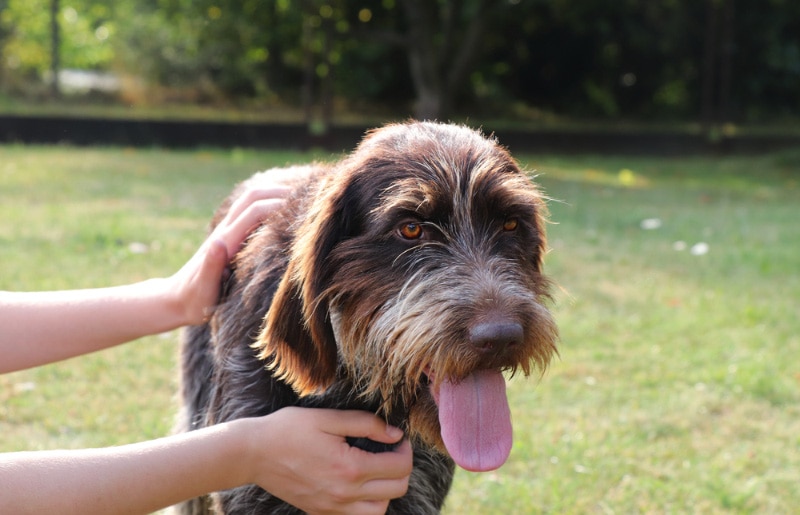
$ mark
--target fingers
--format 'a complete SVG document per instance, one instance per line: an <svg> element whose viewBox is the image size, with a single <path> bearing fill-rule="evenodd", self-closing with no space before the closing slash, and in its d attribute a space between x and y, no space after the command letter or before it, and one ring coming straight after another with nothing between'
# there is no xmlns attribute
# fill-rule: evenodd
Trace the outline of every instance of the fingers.
<svg viewBox="0 0 800 515"><path fill-rule="evenodd" d="M356 410L331 410L317 409L316 412L320 429L324 432L337 437L347 449L346 455L351 465L344 474L354 481L366 482L377 479L382 480L401 480L401 484L395 484L391 487L399 489L401 496L407 486L407 480L413 465L412 449L408 440L403 438L403 431L392 426L373 414ZM373 453L349 446L343 439L349 437L364 437L384 443L400 443L392 452ZM391 497L380 496L373 498L384 499Z"/></svg>
<svg viewBox="0 0 800 515"><path fill-rule="evenodd" d="M410 442L405 438L394 451L379 453L372 453L351 447L345 458L347 462L338 470L337 479L339 486L330 491L331 498L335 500L335 513L362 514L384 514L390 500L404 496L408 489L413 463L413 454Z"/></svg>
<svg viewBox="0 0 800 515"><path fill-rule="evenodd" d="M403 438L403 431L392 426L371 413L360 411L336 411L320 410L322 415L327 418L323 430L342 439L347 436L354 437L364 437L384 443L400 443L392 452L372 453L348 445L348 459L352 460L354 476L358 476L365 485L378 490L362 497L370 499L387 499L403 495L407 488L409 475L413 465L413 454L410 442ZM386 492L386 488L392 489Z"/></svg>
<svg viewBox="0 0 800 515"><path fill-rule="evenodd" d="M321 507L319 510L312 507L306 507L306 513L309 515L338 515L342 514L351 515L385 515L390 501L362 501L351 503L347 503L341 506Z"/></svg>
<svg viewBox="0 0 800 515"><path fill-rule="evenodd" d="M403 436L403 430L390 425L373 414L363 411L329 410L320 410L320 415L326 418L323 428L327 433L339 436L364 437L383 443L397 443Z"/></svg>
<svg viewBox="0 0 800 515"><path fill-rule="evenodd" d="M404 439L394 451L379 453L370 453L356 449L363 459L359 460L362 468L362 473L367 479L364 484L374 488L382 487L393 489L389 491L379 491L380 495L374 495L370 491L368 497L365 492L365 497L376 499L384 499L402 496L406 491L408 484L408 479L413 467L413 453L411 445L408 439Z"/></svg>
<svg viewBox="0 0 800 515"><path fill-rule="evenodd" d="M408 489L410 476L413 464L413 452L409 441L405 438L395 451L375 454L360 451L365 459L361 464L362 472L370 478L364 481L358 489L358 498L362 500L354 504L350 513L385 513L389 500L399 498L405 495Z"/></svg>
<svg viewBox="0 0 800 515"><path fill-rule="evenodd" d="M192 322L198 323L207 319L211 316L216 300L219 296L219 291L220 279L224 277L225 270L229 262L229 254L225 243L221 240L215 239L209 241L202 265L198 271L198 275L196 279L197 284L202 286L197 291L192 301L196 301L205 298L210 299L210 302L201 302L201 307L202 313L198 314L203 318ZM191 306L194 302L187 302L186 305Z"/></svg>
<svg viewBox="0 0 800 515"><path fill-rule="evenodd" d="M218 239L209 241L209 247L206 253L206 266L209 274L219 276L228 263L228 254L225 242Z"/></svg>
<svg viewBox="0 0 800 515"><path fill-rule="evenodd" d="M367 462L363 464L365 476L370 478L364 484L365 492L364 496L373 499L390 499L404 495L408 487L408 482L413 466L413 451L409 439L404 439L393 451L380 453L367 453Z"/></svg>
<svg viewBox="0 0 800 515"><path fill-rule="evenodd" d="M250 205L260 200L281 199L285 199L292 191L291 187L277 184L258 188L249 188L234 201L225 217L225 221L229 221L239 217Z"/></svg>
<svg viewBox="0 0 800 515"><path fill-rule="evenodd" d="M384 514L390 499L401 497L406 493L413 464L413 452L409 442L398 428L387 429L387 424L373 414L366 412L310 408L286 407L260 420L273 428L266 433L271 434L266 447L256 444L256 449L266 448L269 460L256 460L257 463L268 463L266 469L256 475L262 478L256 482L280 497L310 513L317 514ZM383 453L371 453L348 445L345 436L367 437L392 443L402 439L395 450ZM258 430L259 438L263 437L265 431ZM275 448L270 444L280 442Z"/></svg>
<svg viewBox="0 0 800 515"><path fill-rule="evenodd" d="M389 501L362 501L354 503L350 503L345 506L328 509L324 509L319 511L313 511L306 512L310 515L346 514L349 515L384 515L388 509Z"/></svg>
<svg viewBox="0 0 800 515"><path fill-rule="evenodd" d="M224 242L229 256L232 258L239 250L242 244L247 237L270 213L275 211L284 201L276 198L258 201L249 205L237 218L225 225L221 225L213 232L218 233L217 237Z"/></svg>
<svg viewBox="0 0 800 515"><path fill-rule="evenodd" d="M236 254L245 238L271 213L278 209L284 202L285 197L293 190L288 187L276 185L267 188L249 189L234 202L223 220L215 230L214 237L221 239L225 244L230 257Z"/></svg>

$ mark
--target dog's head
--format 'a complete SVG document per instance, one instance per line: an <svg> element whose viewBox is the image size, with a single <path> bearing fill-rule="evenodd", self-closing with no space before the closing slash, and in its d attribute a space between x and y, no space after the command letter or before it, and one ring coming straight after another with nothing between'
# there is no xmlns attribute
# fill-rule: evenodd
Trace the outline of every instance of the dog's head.
<svg viewBox="0 0 800 515"><path fill-rule="evenodd" d="M556 349L557 329L543 302L548 294L548 282L541 272L545 250L544 203L541 194L504 148L469 128L451 125L413 122L387 126L370 133L351 156L339 163L322 186L290 249L288 270L278 288L258 342L262 358L301 395L323 392L342 372L355 382L363 395L382 399L385 414L398 404L408 410L408 431L451 455L460 466L472 470L489 470L503 464L511 447L511 425L502 372L544 370Z"/></svg>

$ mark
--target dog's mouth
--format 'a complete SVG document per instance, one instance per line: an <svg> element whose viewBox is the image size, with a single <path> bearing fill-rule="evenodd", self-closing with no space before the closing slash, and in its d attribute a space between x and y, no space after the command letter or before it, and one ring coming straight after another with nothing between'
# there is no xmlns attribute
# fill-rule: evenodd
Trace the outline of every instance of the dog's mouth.
<svg viewBox="0 0 800 515"><path fill-rule="evenodd" d="M448 452L458 466L470 471L479 472L494 470L503 465L509 456L513 440L510 410L506 395L506 384L502 372L495 370L478 370L457 381L452 381L446 378L437 379L435 371L427 370L426 374L429 378L431 394L437 406L442 439Z"/></svg>

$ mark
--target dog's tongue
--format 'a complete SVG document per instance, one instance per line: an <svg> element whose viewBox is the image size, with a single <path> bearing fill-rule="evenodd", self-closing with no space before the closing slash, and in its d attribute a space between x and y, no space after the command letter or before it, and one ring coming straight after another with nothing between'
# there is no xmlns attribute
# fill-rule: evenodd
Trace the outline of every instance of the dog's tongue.
<svg viewBox="0 0 800 515"><path fill-rule="evenodd" d="M435 399L438 405L442 439L450 455L459 466L467 470L476 472L493 470L501 466L509 456L513 440L510 411L506 396L506 388L505 379L499 371L477 371L457 383L443 380Z"/></svg>

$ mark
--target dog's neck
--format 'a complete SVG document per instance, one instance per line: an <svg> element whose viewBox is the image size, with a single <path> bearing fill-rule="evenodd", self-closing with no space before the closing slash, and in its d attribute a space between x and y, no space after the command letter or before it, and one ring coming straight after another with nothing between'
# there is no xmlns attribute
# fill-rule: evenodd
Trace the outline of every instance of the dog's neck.
<svg viewBox="0 0 800 515"><path fill-rule="evenodd" d="M387 420L387 422L403 429L407 429L408 423L409 407L398 403L389 406L385 405L385 400L376 394L368 395L354 395L354 392L362 392L363 385L359 385L359 374L356 365L356 370L344 363L344 358L340 351L337 379L326 391L305 398L303 404L340 409L359 409L372 412ZM336 341L341 342L344 335L341 310L337 307L330 307L329 312L329 318Z"/></svg>
<svg viewBox="0 0 800 515"><path fill-rule="evenodd" d="M339 308L332 305L329 309L329 317L332 327L334 336L337 343L342 341L341 333L342 321L342 316L341 312Z"/></svg>

